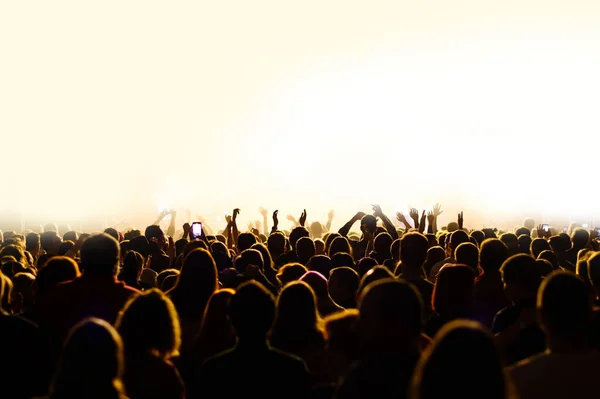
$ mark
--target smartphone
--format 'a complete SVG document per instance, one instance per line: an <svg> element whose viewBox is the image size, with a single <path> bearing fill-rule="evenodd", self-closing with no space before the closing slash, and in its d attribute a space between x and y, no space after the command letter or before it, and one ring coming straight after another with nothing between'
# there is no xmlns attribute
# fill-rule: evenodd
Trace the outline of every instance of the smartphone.
<svg viewBox="0 0 600 399"><path fill-rule="evenodd" d="M202 234L202 223L200 222L193 222L191 228L192 239L197 239L201 238Z"/></svg>
<svg viewBox="0 0 600 399"><path fill-rule="evenodd" d="M550 228L549 224L544 224L543 223L542 228L545 232L549 232L550 230Z"/></svg>

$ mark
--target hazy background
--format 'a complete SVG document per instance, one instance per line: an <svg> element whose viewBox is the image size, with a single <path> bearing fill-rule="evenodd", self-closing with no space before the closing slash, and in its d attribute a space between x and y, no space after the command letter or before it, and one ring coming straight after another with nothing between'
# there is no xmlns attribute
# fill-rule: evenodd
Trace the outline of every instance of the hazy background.
<svg viewBox="0 0 600 399"><path fill-rule="evenodd" d="M337 209L335 228L358 210L369 211L369 204L379 202L389 215L412 206L422 208L440 200L445 208L442 224L462 208L467 225L498 225L512 213L517 221L527 214L558 225L568 219L593 222L598 202L598 145L600 93L600 4L592 1L483 0L359 1L93 1L0 1L0 122L2 173L0 208L4 222L19 215L26 225L40 221L68 221L76 226L99 221L149 224L162 207L206 216L213 222L236 206L242 208L241 221L260 218L256 210L261 205L284 214L308 210L310 220L325 220L328 209Z"/></svg>

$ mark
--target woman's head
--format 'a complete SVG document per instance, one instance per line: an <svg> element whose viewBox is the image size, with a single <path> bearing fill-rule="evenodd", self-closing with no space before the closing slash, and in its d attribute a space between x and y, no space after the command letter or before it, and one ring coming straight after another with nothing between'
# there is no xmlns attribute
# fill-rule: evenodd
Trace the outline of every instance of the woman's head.
<svg viewBox="0 0 600 399"><path fill-rule="evenodd" d="M233 289L221 289L214 292L208 302L205 312L199 335L200 339L207 336L214 336L215 333L222 334L234 334L233 328L228 316L228 309L230 301L235 292Z"/></svg>
<svg viewBox="0 0 600 399"><path fill-rule="evenodd" d="M120 280L131 286L136 286L144 265L144 259L141 254L135 251L129 251L125 256L123 262L122 268L119 274L119 280Z"/></svg>
<svg viewBox="0 0 600 399"><path fill-rule="evenodd" d="M39 293L44 292L62 282L73 280L80 275L79 265L71 258L58 256L59 257L52 257L40 268L36 277L36 284Z"/></svg>
<svg viewBox="0 0 600 399"><path fill-rule="evenodd" d="M127 353L151 353L164 358L168 358L178 353L180 342L180 328L178 316L174 306L170 299L158 289L151 289L142 293L129 300L121 312L115 326L122 337Z"/></svg>
<svg viewBox="0 0 600 399"><path fill-rule="evenodd" d="M340 253L346 253L350 254L352 253L350 245L348 241L345 237L340 236L333 239L329 248L329 257L332 258L335 254Z"/></svg>
<svg viewBox="0 0 600 399"><path fill-rule="evenodd" d="M276 306L276 316L275 323L278 325L285 325L291 329L298 328L306 328L308 325L314 327L317 322L318 317L315 293L309 285L302 281L298 281L289 284L283 289L278 298Z"/></svg>
<svg viewBox="0 0 600 399"><path fill-rule="evenodd" d="M471 312L473 303L474 285L475 275L472 269L465 265L446 265L440 271L437 277L432 296L432 306L435 311L443 317L452 318L461 317L465 317Z"/></svg>
<svg viewBox="0 0 600 399"><path fill-rule="evenodd" d="M458 320L446 324L435 337L432 343L423 354L414 373L411 388L412 398L425 399L445 397L476 398L484 397L495 399L503 399L507 397L507 390L503 366L501 359L494 344L492 335L478 323L473 321Z"/></svg>
<svg viewBox="0 0 600 399"><path fill-rule="evenodd" d="M81 322L72 328L66 341L57 373L50 388L50 398L82 397L101 398L117 398L121 396L121 377L123 373L123 347L121 339L113 327L104 320L96 319L88 319Z"/></svg>
<svg viewBox="0 0 600 399"><path fill-rule="evenodd" d="M306 273L309 272L307 268L301 264L297 263L289 263L280 268L278 272L276 277L280 284L284 286L291 282L298 280Z"/></svg>
<svg viewBox="0 0 600 399"><path fill-rule="evenodd" d="M206 302L210 296L217 289L217 272L216 265L212 256L206 249L198 248L190 252L185 258L176 285L172 290L173 294L179 295L184 293L190 296L201 296L205 297ZM197 305L194 303L189 303L185 305L193 307ZM204 312L203 308L198 311Z"/></svg>

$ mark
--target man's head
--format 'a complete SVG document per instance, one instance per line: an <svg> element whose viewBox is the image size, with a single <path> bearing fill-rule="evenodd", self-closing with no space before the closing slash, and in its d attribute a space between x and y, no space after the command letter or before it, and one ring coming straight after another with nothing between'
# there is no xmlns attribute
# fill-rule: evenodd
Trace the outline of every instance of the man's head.
<svg viewBox="0 0 600 399"><path fill-rule="evenodd" d="M229 312L232 324L240 341L258 344L265 344L267 335L273 323L275 315L275 299L271 293L261 284L255 281L249 281L240 285L230 301L229 308Z"/></svg>
<svg viewBox="0 0 600 399"><path fill-rule="evenodd" d="M468 234L465 231L461 230L456 230L451 234L449 243L448 247L450 251L450 252L449 256L454 257L455 257L455 252L457 247L461 244L466 242L470 242Z"/></svg>
<svg viewBox="0 0 600 399"><path fill-rule="evenodd" d="M81 250L81 266L82 270L85 275L115 275L120 257L120 250L119 243L112 237L104 233L93 235L87 238L82 245Z"/></svg>
<svg viewBox="0 0 600 399"><path fill-rule="evenodd" d="M531 231L535 229L535 220L532 218L526 218L523 223L523 226L529 230Z"/></svg>
<svg viewBox="0 0 600 399"><path fill-rule="evenodd" d="M310 237L301 237L296 244L296 252L299 262L306 266L310 258L314 256L316 252L315 245L313 241Z"/></svg>
<svg viewBox="0 0 600 399"><path fill-rule="evenodd" d="M26 250L36 257L39 253L41 248L40 237L40 235L34 232L30 232L26 237Z"/></svg>
<svg viewBox="0 0 600 399"><path fill-rule="evenodd" d="M300 238L305 237L309 237L310 235L308 231L305 227L301 226L297 226L290 232L289 239L290 245L295 252L296 244Z"/></svg>
<svg viewBox="0 0 600 399"><path fill-rule="evenodd" d="M400 259L403 267L422 267L426 260L429 247L428 239L423 234L415 232L405 234L401 239L400 250Z"/></svg>
<svg viewBox="0 0 600 399"><path fill-rule="evenodd" d="M500 236L500 240L505 243L511 255L518 253L518 237L513 233L505 233Z"/></svg>
<svg viewBox="0 0 600 399"><path fill-rule="evenodd" d="M152 243L162 250L166 247L166 240L165 235L160 226L156 225L150 225L145 230L145 237L152 247Z"/></svg>
<svg viewBox="0 0 600 399"><path fill-rule="evenodd" d="M57 255L60 246L62 242L61 238L56 231L46 231L41 234L40 238L40 242L41 246L48 254L53 255Z"/></svg>
<svg viewBox="0 0 600 399"><path fill-rule="evenodd" d="M469 242L470 243L463 243L458 246L455 252L456 260L457 263L466 265L472 269L476 276L479 275L479 270L478 266L479 260L479 250L477 246Z"/></svg>
<svg viewBox="0 0 600 399"><path fill-rule="evenodd" d="M585 248L588 244L590 236L589 232L586 230L582 228L578 228L572 233L571 237L572 247L579 250Z"/></svg>
<svg viewBox="0 0 600 399"><path fill-rule="evenodd" d="M328 291L332 299L338 304L347 308L349 303L351 308L356 306L356 295L359 285L359 277L356 271L349 267L339 267L332 270L328 282Z"/></svg>
<svg viewBox="0 0 600 399"><path fill-rule="evenodd" d="M275 259L285 252L286 239L284 235L280 232L274 232L268 237L267 242L267 246L271 255Z"/></svg>
<svg viewBox="0 0 600 399"><path fill-rule="evenodd" d="M592 311L593 301L583 280L574 274L566 271L555 271L546 278L541 285L537 300L537 305L540 316L542 327L549 339L550 344L556 339L560 339L573 342L579 340L586 335L592 318Z"/></svg>
<svg viewBox="0 0 600 399"><path fill-rule="evenodd" d="M520 254L512 256L505 261L501 267L502 277L507 297L513 302L517 302L521 300L535 298L541 281L541 276L535 260L530 255Z"/></svg>
<svg viewBox="0 0 600 399"><path fill-rule="evenodd" d="M377 254L378 259L386 259L391 257L391 246L393 242L393 238L388 232L378 234L374 241L374 249Z"/></svg>
<svg viewBox="0 0 600 399"><path fill-rule="evenodd" d="M375 236L375 234L377 230L377 220L375 216L371 215L366 215L362 217L361 222L361 231L363 226L373 235Z"/></svg>
<svg viewBox="0 0 600 399"><path fill-rule="evenodd" d="M258 241L257 237L252 233L248 232L244 232L246 233L241 233L238 237L237 246L240 251L244 251L252 247L252 245L256 244Z"/></svg>
<svg viewBox="0 0 600 399"><path fill-rule="evenodd" d="M494 238L488 238L482 243L479 255L479 264L482 270L486 273L491 273L498 272L503 264L509 256L508 248L506 246L501 240Z"/></svg>

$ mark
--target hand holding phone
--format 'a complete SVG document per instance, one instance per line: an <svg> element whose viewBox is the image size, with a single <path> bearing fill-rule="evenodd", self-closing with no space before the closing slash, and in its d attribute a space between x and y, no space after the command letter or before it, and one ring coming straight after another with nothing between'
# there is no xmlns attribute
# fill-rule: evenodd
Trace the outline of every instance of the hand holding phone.
<svg viewBox="0 0 600 399"><path fill-rule="evenodd" d="M200 239L202 235L202 223L200 222L193 222L191 228L191 235L193 240Z"/></svg>

